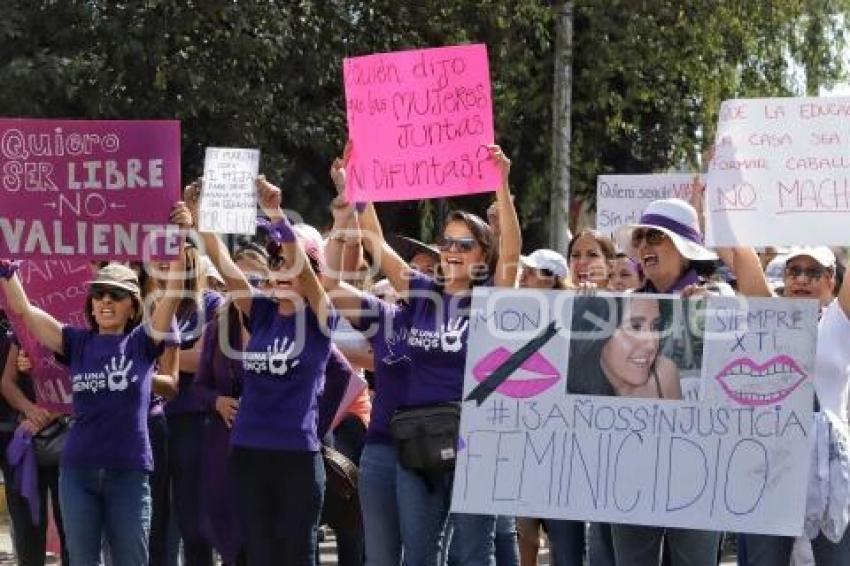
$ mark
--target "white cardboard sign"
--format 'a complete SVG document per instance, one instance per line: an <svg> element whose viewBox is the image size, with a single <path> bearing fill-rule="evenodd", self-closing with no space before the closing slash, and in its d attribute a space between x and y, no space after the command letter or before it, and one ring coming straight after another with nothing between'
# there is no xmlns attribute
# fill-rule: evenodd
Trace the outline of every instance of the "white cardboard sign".
<svg viewBox="0 0 850 566"><path fill-rule="evenodd" d="M845 245L850 243L847 228L850 215L850 97L828 98L785 98L728 100L721 105L714 157L710 162L706 179L707 242L711 246L753 245Z"/></svg>
<svg viewBox="0 0 850 566"><path fill-rule="evenodd" d="M476 289L471 317L458 457L451 511L733 531L796 536L802 533L809 462L817 308L813 301L762 298L743 303L734 298L714 298L699 302L661 295L601 295L590 298L549 291ZM680 377L692 368L701 366L702 400L684 400Z"/></svg>
<svg viewBox="0 0 850 566"><path fill-rule="evenodd" d="M611 234L620 226L637 223L648 204L655 200L671 198L690 199L694 174L641 174L639 175L600 175L597 179L597 199L596 228L604 234Z"/></svg>
<svg viewBox="0 0 850 566"><path fill-rule="evenodd" d="M256 230L257 204L255 182L259 169L260 152L254 149L224 148L207 147L205 155L203 183L198 222L199 230L225 234L235 234L254 235Z"/></svg>

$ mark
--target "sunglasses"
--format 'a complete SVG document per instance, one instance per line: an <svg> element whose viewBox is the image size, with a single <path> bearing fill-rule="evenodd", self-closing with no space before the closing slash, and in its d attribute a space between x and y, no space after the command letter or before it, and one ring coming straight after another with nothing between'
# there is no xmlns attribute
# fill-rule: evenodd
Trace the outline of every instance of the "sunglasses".
<svg viewBox="0 0 850 566"><path fill-rule="evenodd" d="M96 300L101 300L107 296L115 302L119 302L132 296L131 292L123 288L115 287L93 286L90 291L91 297Z"/></svg>
<svg viewBox="0 0 850 566"><path fill-rule="evenodd" d="M819 280L824 276L827 270L820 267L815 267L804 269L798 266L786 267L785 272L785 276L792 279L795 279L801 276L805 276L806 279L811 280Z"/></svg>
<svg viewBox="0 0 850 566"><path fill-rule="evenodd" d="M268 258L268 265L271 270L278 270L284 263L286 259L282 256L274 255ZM321 272L321 266L319 262L314 258L308 254L307 257L310 265L313 270L317 274Z"/></svg>
<svg viewBox="0 0 850 566"><path fill-rule="evenodd" d="M640 246L643 240L646 240L646 243L650 245L658 245L665 241L668 237L664 232L656 229L637 229L632 232L631 244L634 249Z"/></svg>
<svg viewBox="0 0 850 566"><path fill-rule="evenodd" d="M437 242L437 246L440 251L447 252L455 249L459 252L464 253L472 251L478 244L474 237L469 237L455 238L444 236L440 236Z"/></svg>

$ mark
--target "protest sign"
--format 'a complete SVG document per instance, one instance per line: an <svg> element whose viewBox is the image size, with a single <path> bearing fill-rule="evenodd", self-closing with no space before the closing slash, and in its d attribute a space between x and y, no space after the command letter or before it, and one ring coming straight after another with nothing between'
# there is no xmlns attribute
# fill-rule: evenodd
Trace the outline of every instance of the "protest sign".
<svg viewBox="0 0 850 566"><path fill-rule="evenodd" d="M255 182L259 169L260 152L254 149L220 148L208 147L206 151L204 164L203 185L199 211L199 227L201 231L225 234L241 234L253 236L256 231L257 203Z"/></svg>
<svg viewBox="0 0 850 566"><path fill-rule="evenodd" d="M180 240L172 235L177 227L167 227L170 211L180 192L180 129L177 121L112 121L0 119L0 168L3 174L0 191L0 257L39 258L85 257L103 259L140 259L148 252L157 257L177 254Z"/></svg>
<svg viewBox="0 0 850 566"><path fill-rule="evenodd" d="M344 59L344 79L349 135L353 145L347 169L346 188L348 198L351 202L410 200L493 191L500 187L500 175L485 146L494 142L491 94L487 54L485 45L470 45L378 54Z"/></svg>
<svg viewBox="0 0 850 566"><path fill-rule="evenodd" d="M31 304L47 312L61 323L81 327L89 327L84 314L85 302L88 291L88 283L91 279L91 268L88 262L68 259L50 259L46 260L25 260L20 263L19 275ZM38 405L52 411L68 414L72 413L72 390L68 369L57 362L54 353L43 346L26 328L21 320L5 308L21 346L32 362L31 376ZM0 303L6 303L4 298Z"/></svg>
<svg viewBox="0 0 850 566"><path fill-rule="evenodd" d="M605 234L610 235L621 226L638 223L646 206L656 199L678 198L688 201L691 196L694 174L642 174L640 175L601 175L597 177L596 229Z"/></svg>
<svg viewBox="0 0 850 566"><path fill-rule="evenodd" d="M734 298L713 298L700 302L659 295L582 296L548 291L475 289L471 318L458 456L451 511L775 534L794 536L802 533L809 462L817 311L814 301L767 299L740 303ZM688 346L669 344L679 324L690 324L705 344L706 357L688 355ZM686 400L682 368L701 364L701 401ZM677 319L684 311L692 311L687 320Z"/></svg>
<svg viewBox="0 0 850 566"><path fill-rule="evenodd" d="M850 97L838 98L788 98L728 100L721 105L714 155L710 162L706 182L707 242L711 246L753 245L845 245L850 243L846 228L850 217L850 152L846 149L850 138Z"/></svg>

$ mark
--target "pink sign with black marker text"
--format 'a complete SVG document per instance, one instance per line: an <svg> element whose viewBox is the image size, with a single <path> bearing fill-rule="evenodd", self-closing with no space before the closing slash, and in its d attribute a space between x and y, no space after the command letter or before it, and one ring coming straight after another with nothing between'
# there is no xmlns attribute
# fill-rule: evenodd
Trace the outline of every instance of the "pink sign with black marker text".
<svg viewBox="0 0 850 566"><path fill-rule="evenodd" d="M491 87L486 46L480 44L378 54L344 59L344 79L349 135L353 148L347 171L347 196L352 202L411 200L495 191L501 183L498 168L489 158L488 145L494 142Z"/></svg>

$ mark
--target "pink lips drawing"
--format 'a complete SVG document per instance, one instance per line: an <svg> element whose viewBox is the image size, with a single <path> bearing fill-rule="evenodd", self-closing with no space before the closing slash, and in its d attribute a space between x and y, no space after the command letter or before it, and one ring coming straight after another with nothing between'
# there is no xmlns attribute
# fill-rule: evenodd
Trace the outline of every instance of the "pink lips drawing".
<svg viewBox="0 0 850 566"><path fill-rule="evenodd" d="M496 388L498 392L515 399L533 397L548 389L560 380L560 374L542 354L536 352L523 363L517 373L521 370L527 375L518 380L519 375L515 374ZM504 347L498 347L480 360L473 369L473 377L479 382L483 382L513 354Z"/></svg>
<svg viewBox="0 0 850 566"><path fill-rule="evenodd" d="M715 377L727 395L738 404L749 406L762 406L775 404L785 399L808 377L794 360L788 356L782 355L773 358L762 364L758 364L754 360L746 358L740 358L731 362Z"/></svg>

